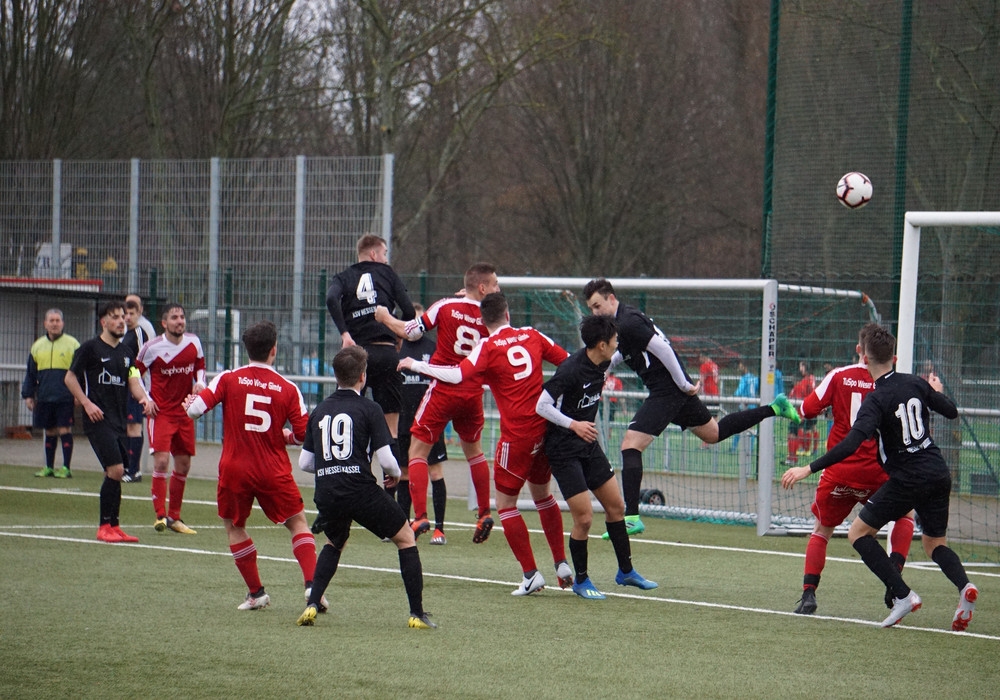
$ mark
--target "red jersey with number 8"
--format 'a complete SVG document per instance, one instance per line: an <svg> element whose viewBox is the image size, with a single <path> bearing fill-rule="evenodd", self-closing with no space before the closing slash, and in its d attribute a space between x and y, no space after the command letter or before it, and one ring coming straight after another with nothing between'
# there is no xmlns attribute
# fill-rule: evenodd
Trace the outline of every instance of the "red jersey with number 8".
<svg viewBox="0 0 1000 700"><path fill-rule="evenodd" d="M415 324L424 332L437 328L436 348L429 362L434 365L457 366L465 359L488 333L482 320L478 301L466 298L456 297L439 300L431 305L421 316L410 323ZM481 384L463 382L458 385L447 385L439 382L439 389L448 393L455 391L476 395L482 393Z"/></svg>

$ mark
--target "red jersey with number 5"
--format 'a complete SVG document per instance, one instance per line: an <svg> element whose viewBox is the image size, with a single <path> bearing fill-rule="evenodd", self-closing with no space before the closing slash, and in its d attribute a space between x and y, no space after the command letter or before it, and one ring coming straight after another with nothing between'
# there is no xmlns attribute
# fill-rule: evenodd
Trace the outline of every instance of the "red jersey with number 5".
<svg viewBox="0 0 1000 700"><path fill-rule="evenodd" d="M501 435L505 440L527 439L544 433L548 422L536 413L535 407L543 386L542 360L558 366L568 357L568 352L544 334L531 327L515 328L503 326L487 337L460 365L463 379L489 385L500 414Z"/></svg>
<svg viewBox="0 0 1000 700"><path fill-rule="evenodd" d="M482 319L478 301L460 297L442 299L434 303L419 317L409 324L416 324L424 332L437 328L437 341L435 350L429 362L434 365L455 366L462 362L488 333ZM438 389L449 393L455 391L473 395L482 393L481 383L462 383L458 385L447 385L440 382Z"/></svg>
<svg viewBox="0 0 1000 700"><path fill-rule="evenodd" d="M296 385L287 380L268 364L252 362L244 367L219 373L199 395L206 406L206 412L218 404L223 404L223 449L219 464L220 486L230 486L234 479L242 480L260 472L288 472L292 469L282 428L289 422L297 443L303 442L308 422L308 415L303 398Z"/></svg>
<svg viewBox="0 0 1000 700"><path fill-rule="evenodd" d="M833 369L803 401L802 412L805 418L815 418L828 407L832 407L833 419L827 444L827 450L840 442L850 431L865 396L874 390L875 384L866 365L856 364ZM865 441L855 453L841 462L824 470L824 474L839 483L858 488L866 488L879 485L889 477L877 462L877 445L874 438Z"/></svg>

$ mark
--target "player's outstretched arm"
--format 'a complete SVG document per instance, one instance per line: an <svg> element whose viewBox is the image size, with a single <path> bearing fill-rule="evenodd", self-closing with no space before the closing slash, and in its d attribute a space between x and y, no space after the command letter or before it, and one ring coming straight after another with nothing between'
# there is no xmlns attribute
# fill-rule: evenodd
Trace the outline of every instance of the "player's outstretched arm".
<svg viewBox="0 0 1000 700"><path fill-rule="evenodd" d="M401 371L408 370L429 376L444 382L454 384L462 383L463 377L462 365L456 366L442 366L434 365L421 361L414 360L411 358L402 358L399 363L397 369ZM463 365L469 361L463 359Z"/></svg>
<svg viewBox="0 0 1000 700"><path fill-rule="evenodd" d="M422 331L420 331L418 325L411 322L407 322L392 315L387 307L380 305L376 307L375 316L375 320L384 325L397 336L405 340L416 340L422 337ZM410 331L409 326L414 326L414 331Z"/></svg>

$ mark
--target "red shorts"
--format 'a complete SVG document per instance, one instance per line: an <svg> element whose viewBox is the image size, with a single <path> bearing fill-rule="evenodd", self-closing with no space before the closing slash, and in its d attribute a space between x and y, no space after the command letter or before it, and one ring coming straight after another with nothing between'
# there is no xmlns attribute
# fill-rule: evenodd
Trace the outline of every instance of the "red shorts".
<svg viewBox="0 0 1000 700"><path fill-rule="evenodd" d="M526 481L537 484L547 484L551 478L551 472L546 454L543 448L544 434L535 438L507 441L501 434L501 440L497 443L494 466L494 480L497 491L510 496L517 496Z"/></svg>
<svg viewBox="0 0 1000 700"><path fill-rule="evenodd" d="M440 382L435 381L431 383L418 408L410 432L412 437L432 446L442 434L448 422L451 421L456 432L461 440L468 443L474 443L480 439L484 423L483 402L481 392L471 396L467 393L458 393L443 387Z"/></svg>
<svg viewBox="0 0 1000 700"><path fill-rule="evenodd" d="M185 414L176 415L159 413L156 417L147 419L147 427L151 452L168 452L173 455L195 455L195 429L193 420Z"/></svg>
<svg viewBox="0 0 1000 700"><path fill-rule="evenodd" d="M255 497L266 516L273 522L279 524L304 511L304 504L298 487L290 471L280 473L241 475L239 479L220 479L217 489L218 514L220 518L232 520L235 527L244 527L252 509Z"/></svg>
<svg viewBox="0 0 1000 700"><path fill-rule="evenodd" d="M862 487L862 488L850 486L838 482L831 478L825 478L825 474L821 478L816 490L815 499L811 507L812 512L820 524L826 527L836 527L843 524L856 504L864 504L877 490L879 486Z"/></svg>

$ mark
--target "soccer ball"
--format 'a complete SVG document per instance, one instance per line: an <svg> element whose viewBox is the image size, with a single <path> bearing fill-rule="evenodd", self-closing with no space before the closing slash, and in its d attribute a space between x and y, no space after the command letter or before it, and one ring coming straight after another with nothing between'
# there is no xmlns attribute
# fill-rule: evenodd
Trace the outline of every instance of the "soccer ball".
<svg viewBox="0 0 1000 700"><path fill-rule="evenodd" d="M849 172L840 179L837 185L837 197L844 206L853 209L861 208L870 201L873 191L871 180L865 175L859 172Z"/></svg>

